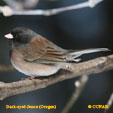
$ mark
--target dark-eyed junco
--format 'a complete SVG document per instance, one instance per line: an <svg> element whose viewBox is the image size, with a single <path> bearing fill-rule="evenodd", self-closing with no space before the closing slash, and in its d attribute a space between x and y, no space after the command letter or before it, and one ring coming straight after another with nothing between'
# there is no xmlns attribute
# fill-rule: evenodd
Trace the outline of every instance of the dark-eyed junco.
<svg viewBox="0 0 113 113"><path fill-rule="evenodd" d="M84 54L96 52L103 51L108 51L108 49L106 48L98 48L94 49L78 50L80 51L61 49L63 48L59 47L53 43L46 39L42 36L38 34L27 28L23 27L18 27L14 29L13 29L10 34L5 35L5 37L9 39L10 50L11 62L14 67L19 71L27 75L32 76L49 76L56 73L57 72L64 66L68 63L74 62L78 62L82 59L77 58L80 56Z"/></svg>

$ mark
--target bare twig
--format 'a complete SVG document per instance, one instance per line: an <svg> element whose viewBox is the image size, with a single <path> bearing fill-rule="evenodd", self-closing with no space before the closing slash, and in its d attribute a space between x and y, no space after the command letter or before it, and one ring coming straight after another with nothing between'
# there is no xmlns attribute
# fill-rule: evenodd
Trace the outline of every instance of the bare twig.
<svg viewBox="0 0 113 113"><path fill-rule="evenodd" d="M15 10L10 7L7 6L3 7L5 6L2 7L1 5L0 10L0 12L3 13L4 16L21 15L38 15L49 16L54 15L65 12L74 10L87 7L93 7L97 4L103 1L104 0L89 0L89 1L81 3L78 4L65 7L52 9L42 10L44 9L31 10L27 10L19 11ZM6 10L8 11L5 11Z"/></svg>
<svg viewBox="0 0 113 113"><path fill-rule="evenodd" d="M14 70L13 66L0 65L0 71L7 71Z"/></svg>
<svg viewBox="0 0 113 113"><path fill-rule="evenodd" d="M22 10L35 7L38 3L40 1L38 0L4 0L4 2L12 8L16 10Z"/></svg>
<svg viewBox="0 0 113 113"><path fill-rule="evenodd" d="M42 88L44 88L48 86L62 81L65 80L81 76L82 75L88 75L96 73L98 73L112 69L113 69L113 55L108 55L110 56L102 57L98 58L84 62L80 63L73 63L63 68L70 71L70 72L65 71L58 73L57 74L52 76L39 78L30 80L26 79L28 80L23 80L15 82L9 83L0 82L0 100L1 100L9 96L23 93L35 90Z"/></svg>
<svg viewBox="0 0 113 113"><path fill-rule="evenodd" d="M108 104L108 108L107 110L106 108L104 113L109 113L109 111L113 104L113 93L112 93L109 100L108 101L107 106Z"/></svg>
<svg viewBox="0 0 113 113"><path fill-rule="evenodd" d="M89 3L91 8L95 6L96 4L96 0L89 0Z"/></svg>
<svg viewBox="0 0 113 113"><path fill-rule="evenodd" d="M79 97L85 86L88 80L88 76L87 75L85 76L81 76L81 79L80 80L75 82L75 84L76 88L68 102L61 113L68 113L69 111L72 107Z"/></svg>

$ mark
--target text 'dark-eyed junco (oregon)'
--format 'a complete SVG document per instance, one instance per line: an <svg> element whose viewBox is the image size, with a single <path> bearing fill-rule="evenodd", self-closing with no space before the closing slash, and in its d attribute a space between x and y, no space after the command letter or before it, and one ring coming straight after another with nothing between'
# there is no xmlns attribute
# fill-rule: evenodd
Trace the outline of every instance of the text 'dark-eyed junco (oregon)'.
<svg viewBox="0 0 113 113"><path fill-rule="evenodd" d="M46 39L42 36L34 32L28 28L22 27L17 27L12 30L10 34L5 35L5 37L9 39L10 50L11 62L14 67L20 72L26 74L24 75L33 76L37 76L35 77L42 76L49 76L54 74L58 72L64 66L68 63L75 62L79 62L80 60L78 57L84 54L96 52L103 51L108 51L108 49L106 48L102 48L90 49L75 51L77 50L69 50L63 49L50 41Z"/></svg>

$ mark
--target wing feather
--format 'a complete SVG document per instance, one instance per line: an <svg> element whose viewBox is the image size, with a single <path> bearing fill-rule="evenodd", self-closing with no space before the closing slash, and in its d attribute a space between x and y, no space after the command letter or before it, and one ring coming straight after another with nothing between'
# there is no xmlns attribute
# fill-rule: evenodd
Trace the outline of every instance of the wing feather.
<svg viewBox="0 0 113 113"><path fill-rule="evenodd" d="M22 48L23 55L25 60L31 62L35 61L36 62L49 63L56 62L60 61L61 62L65 61L65 56L66 50L65 50L61 48L60 48L54 44L43 37L39 35L35 36L37 37L34 37L30 43L23 47Z"/></svg>

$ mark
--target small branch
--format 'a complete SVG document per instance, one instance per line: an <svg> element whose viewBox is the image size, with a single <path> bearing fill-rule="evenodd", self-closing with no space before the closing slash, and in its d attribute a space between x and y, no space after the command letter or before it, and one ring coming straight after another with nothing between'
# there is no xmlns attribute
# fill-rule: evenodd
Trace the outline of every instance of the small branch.
<svg viewBox="0 0 113 113"><path fill-rule="evenodd" d="M12 66L0 65L0 71L7 71L14 70L14 67Z"/></svg>
<svg viewBox="0 0 113 113"><path fill-rule="evenodd" d="M12 8L16 10L22 10L35 7L37 5L39 1L40 0L3 0L4 2Z"/></svg>
<svg viewBox="0 0 113 113"><path fill-rule="evenodd" d="M22 10L23 8L23 6L15 0L3 0L8 6L16 10Z"/></svg>
<svg viewBox="0 0 113 113"><path fill-rule="evenodd" d="M112 69L113 69L113 55L111 55L104 57L100 57L95 59L80 63L72 63L70 64L65 67L64 66L65 71L62 71L58 73L55 75L47 77L42 77L35 79L30 80L26 79L28 80L23 80L15 82L8 83L0 82L0 100L2 100L7 97L13 95L19 94L32 91L42 88L44 88L53 84L60 82L64 80L70 79L81 76L82 75L88 75L98 73ZM69 71L66 71L67 70Z"/></svg>
<svg viewBox="0 0 113 113"><path fill-rule="evenodd" d="M72 107L79 97L85 86L88 80L88 76L82 76L80 80L75 82L75 86L76 88L68 102L61 113L68 113L69 111Z"/></svg>
<svg viewBox="0 0 113 113"><path fill-rule="evenodd" d="M0 9L0 12L3 13L4 16L21 15L38 15L49 16L59 14L65 12L74 10L87 7L91 7L91 8L103 1L104 0L89 0L89 1L81 3L74 5L69 6L60 8L50 9L45 10L41 9L33 10L28 10L18 11L11 8L7 6L3 6L3 8L1 5Z"/></svg>
<svg viewBox="0 0 113 113"><path fill-rule="evenodd" d="M109 111L113 104L113 93L112 93L109 100L108 101L107 106L108 104L108 108L107 110L106 108L104 113L109 113Z"/></svg>

